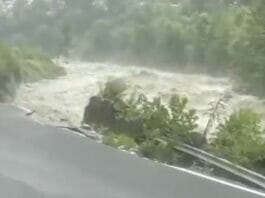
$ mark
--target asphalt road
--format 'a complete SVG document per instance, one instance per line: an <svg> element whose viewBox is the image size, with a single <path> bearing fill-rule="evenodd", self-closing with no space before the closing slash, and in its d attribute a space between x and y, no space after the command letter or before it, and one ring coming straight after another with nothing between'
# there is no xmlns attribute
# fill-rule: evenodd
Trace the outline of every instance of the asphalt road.
<svg viewBox="0 0 265 198"><path fill-rule="evenodd" d="M0 197L7 198L108 198L225 198L256 198L265 197L264 194L242 188L186 171L172 168L122 152L94 142L90 140L63 130L38 124L23 116L23 111L11 106L0 105Z"/></svg>

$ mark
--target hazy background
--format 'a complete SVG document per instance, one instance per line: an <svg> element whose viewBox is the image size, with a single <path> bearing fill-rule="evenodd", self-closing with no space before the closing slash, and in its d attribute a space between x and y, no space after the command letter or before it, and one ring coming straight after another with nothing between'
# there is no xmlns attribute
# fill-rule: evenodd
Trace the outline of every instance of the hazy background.
<svg viewBox="0 0 265 198"><path fill-rule="evenodd" d="M264 14L263 9L264 1L254 0L250 1L216 0L167 0L163 1L153 0L145 0L141 1L131 0L40 0L33 1L20 0L1 0L0 25L0 40L13 45L28 46L39 48L53 57L60 55L70 56L91 61L111 60L116 62L135 63L147 66L156 66L173 69L204 72L222 75L229 75L236 79L242 90L261 95L265 93L263 87L265 74L264 59Z"/></svg>

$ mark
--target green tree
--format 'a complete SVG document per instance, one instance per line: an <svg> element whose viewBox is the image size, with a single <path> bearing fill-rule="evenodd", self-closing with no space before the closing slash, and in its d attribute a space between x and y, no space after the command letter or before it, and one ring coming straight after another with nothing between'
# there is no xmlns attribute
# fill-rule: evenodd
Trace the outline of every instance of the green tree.
<svg viewBox="0 0 265 198"><path fill-rule="evenodd" d="M249 109L242 109L237 112L232 114L224 123L219 125L216 133L216 137L213 141L211 147L215 153L236 163L245 166L249 168L255 168L256 163L265 159L265 154L264 152L265 144L261 127L261 119L260 115L256 113Z"/></svg>

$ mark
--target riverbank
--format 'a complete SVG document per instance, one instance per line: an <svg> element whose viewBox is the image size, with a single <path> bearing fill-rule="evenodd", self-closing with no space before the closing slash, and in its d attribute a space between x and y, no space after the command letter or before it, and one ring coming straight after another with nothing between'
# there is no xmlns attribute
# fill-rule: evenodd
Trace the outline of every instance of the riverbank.
<svg viewBox="0 0 265 198"><path fill-rule="evenodd" d="M233 92L232 83L228 78L218 78L207 75L201 75L163 72L159 70L130 65L123 66L107 63L94 63L74 61L60 61L59 64L63 66L67 74L52 80L44 80L32 83L24 83L18 92L15 103L36 111L34 118L43 122L55 125L62 125L79 126L82 120L85 107L88 102L90 97L97 94L106 81L117 78L122 78L126 80L130 90L136 89L151 98L157 96L161 96L166 101L171 94L178 94L186 97L190 100L189 107L196 109L200 118L198 121L199 130L204 129L208 120L207 112L210 107L209 102L215 102L223 95L228 92L233 96L227 105L226 114L228 115L235 110L245 107L253 108L259 112L264 114L265 121L265 109L263 101L254 96L240 94Z"/></svg>
<svg viewBox="0 0 265 198"><path fill-rule="evenodd" d="M52 79L60 75L65 74L63 68L59 66L52 62L49 58L42 54L32 49L25 48L21 49L17 48L11 48L4 45L0 44L0 102L12 101L16 94L17 89L21 83L30 82L34 82L43 79Z"/></svg>

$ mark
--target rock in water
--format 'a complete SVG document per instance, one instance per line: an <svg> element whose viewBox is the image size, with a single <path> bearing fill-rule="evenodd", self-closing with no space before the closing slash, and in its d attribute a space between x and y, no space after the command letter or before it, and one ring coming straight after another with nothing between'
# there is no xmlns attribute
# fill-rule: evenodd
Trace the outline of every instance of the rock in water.
<svg viewBox="0 0 265 198"><path fill-rule="evenodd" d="M98 96L94 96L90 98L90 101L87 106L86 106L83 118L82 124L86 124L106 127L113 131L114 132L120 132L127 133L128 135L133 137L137 139L138 138L142 138L143 130L143 121L139 120L132 120L128 121L122 118L119 118L117 109L115 109L114 105L110 100L102 98Z"/></svg>
<svg viewBox="0 0 265 198"><path fill-rule="evenodd" d="M83 123L88 124L94 124L103 126L108 127L115 127L113 126L115 123L115 110L112 104L109 100L103 99L101 97L97 96L94 96L90 98L90 101L88 105L86 106L83 118Z"/></svg>

